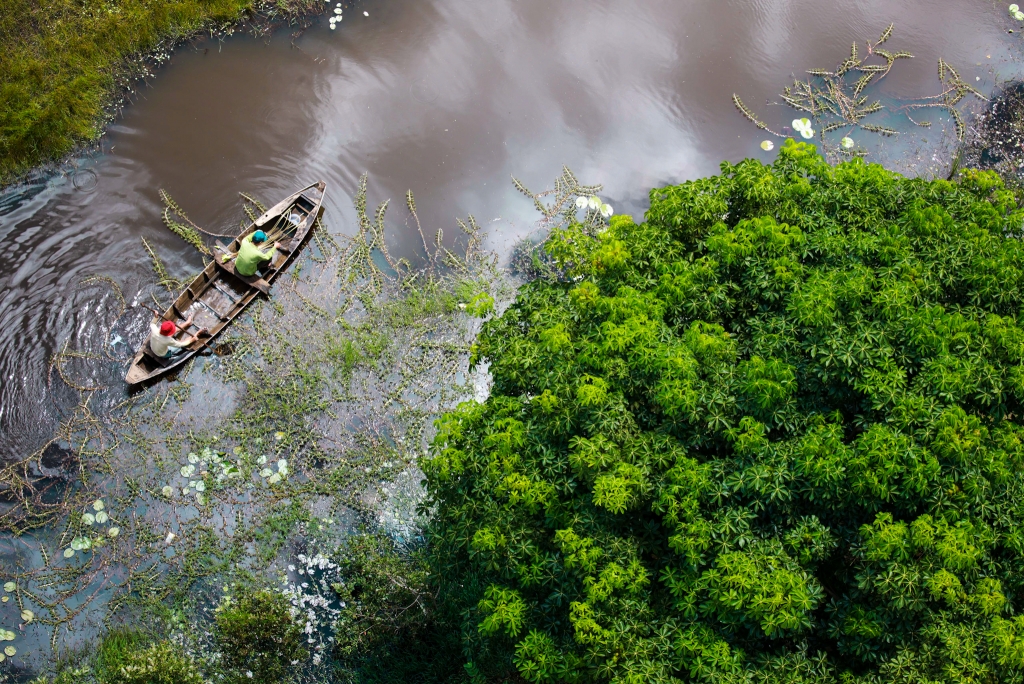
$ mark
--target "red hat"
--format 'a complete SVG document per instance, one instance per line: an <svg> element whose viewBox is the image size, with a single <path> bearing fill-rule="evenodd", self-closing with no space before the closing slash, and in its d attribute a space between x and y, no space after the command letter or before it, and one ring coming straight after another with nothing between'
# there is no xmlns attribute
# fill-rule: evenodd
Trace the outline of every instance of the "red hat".
<svg viewBox="0 0 1024 684"><path fill-rule="evenodd" d="M174 334L176 330L176 327L174 323L170 321L164 321L160 327L160 333L165 336L169 336Z"/></svg>

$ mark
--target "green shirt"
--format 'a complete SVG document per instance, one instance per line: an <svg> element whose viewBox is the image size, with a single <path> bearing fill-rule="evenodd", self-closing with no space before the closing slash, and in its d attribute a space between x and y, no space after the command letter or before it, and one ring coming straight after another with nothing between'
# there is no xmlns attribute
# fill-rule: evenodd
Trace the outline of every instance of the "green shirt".
<svg viewBox="0 0 1024 684"><path fill-rule="evenodd" d="M261 263L270 260L274 252L273 247L265 253L252 243L252 236L251 234L242 240L238 254L235 260L235 270L238 274L246 276L252 276L256 274L257 269Z"/></svg>

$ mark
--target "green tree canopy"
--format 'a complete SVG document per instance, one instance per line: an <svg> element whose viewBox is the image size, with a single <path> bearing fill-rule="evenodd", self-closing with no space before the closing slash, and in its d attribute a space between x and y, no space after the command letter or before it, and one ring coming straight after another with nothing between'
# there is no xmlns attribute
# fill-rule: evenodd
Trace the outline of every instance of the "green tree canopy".
<svg viewBox="0 0 1024 684"><path fill-rule="evenodd" d="M788 142L770 167L753 160L723 165L720 175L652 191L644 224L619 216L598 236L572 226L553 235L547 246L566 278L531 282L505 314L485 325L474 360L489 360L494 391L484 404L468 403L439 419L433 454L424 465L434 519L430 538L441 602L461 616L467 672L480 681L518 674L529 682L1024 682L1024 534L1019 523L1024 517L1024 365L1024 251L1019 241L1024 213L993 173L967 172L959 183L910 179L858 160L831 167L808 144Z"/></svg>

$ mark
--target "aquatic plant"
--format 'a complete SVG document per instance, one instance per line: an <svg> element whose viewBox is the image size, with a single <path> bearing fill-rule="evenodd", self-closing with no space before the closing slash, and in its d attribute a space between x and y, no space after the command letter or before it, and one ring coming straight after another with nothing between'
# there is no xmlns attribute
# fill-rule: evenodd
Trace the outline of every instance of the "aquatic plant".
<svg viewBox="0 0 1024 684"><path fill-rule="evenodd" d="M894 136L898 132L890 127L869 122L866 117L886 111L880 100L871 101L864 93L869 87L885 78L898 60L913 58L909 52L884 50L880 46L892 36L894 27L891 23L876 41L866 43L866 54L861 55L856 42L852 43L850 55L831 70L818 68L808 69L808 79L794 81L793 86L787 86L780 96L783 103L809 116L793 120L793 130L806 139L815 136L812 122L818 124L820 141L827 142L826 134L845 129L839 145L829 150L843 156L862 156L864 152L855 148L849 134L857 128L884 136ZM939 58L939 79L942 86L942 93L896 107L893 111L902 112L916 125L928 127L931 122L914 120L910 115L911 109L938 108L946 110L954 123L958 139L963 141L964 131L962 116L956 107L965 96L972 95L984 99L978 91L961 79L956 70ZM734 94L733 103L742 115L761 129L780 137L785 135L773 131Z"/></svg>
<svg viewBox="0 0 1024 684"><path fill-rule="evenodd" d="M116 661L100 672L99 684L203 684L206 680L191 661L182 654L179 647L168 641L158 641L144 648L137 648L137 641L131 648L119 649L116 655ZM108 657L114 655L108 651Z"/></svg>
<svg viewBox="0 0 1024 684"><path fill-rule="evenodd" d="M421 460L433 516L426 534L435 604L447 609L447 629L460 635L467 675L472 681L599 682L1020 682L1024 676L1024 622L1017 616L1024 577L1024 543L1018 519L1024 514L1024 327L1024 248L1018 238L1024 212L993 172L966 172L958 183L909 179L858 159L831 166L809 144L789 140L769 167L754 160L722 164L720 175L653 190L644 223L615 215L607 230L591 236L569 224L546 242L563 276L527 283L503 315L486 322L475 346L474 363L487 362L494 381L487 401L465 403L438 420L431 458Z"/></svg>
<svg viewBox="0 0 1024 684"><path fill-rule="evenodd" d="M303 645L305 640L302 630L294 621L287 600L280 594L265 590L252 590L242 589L219 607L216 617L216 637L224 662L238 682L250 681L254 684L281 684L290 680L295 667L309 655Z"/></svg>
<svg viewBox="0 0 1024 684"><path fill-rule="evenodd" d="M6 531L22 535L31 557L2 580L17 583L10 599L36 616L28 630L49 638L54 653L62 646L65 633L87 628L86 617L101 612L124 619L149 616L168 639L209 674L221 663L218 641L207 635L213 607L238 593L237 585L273 586L288 563L297 569L279 588L299 628L310 657L291 669L303 682L323 681L332 647L329 626L335 617L329 567L313 580L296 572L331 554L354 520L377 520L376 492L392 481L407 483L410 506L422 498L416 460L426 449L434 415L473 394L479 375L467 374L470 345L481 319L492 315L510 295L492 254L483 250L481 227L471 217L458 223L457 240L423 239L424 252L409 260L395 260L386 251L384 210L367 216L365 182L355 198L364 231L354 236L332 235L321 222L299 259L264 301L253 305L208 354L185 366L177 377L125 398L120 380L131 347L80 348L72 338L53 361L53 379L81 398L54 436L53 445L69 445L64 478L37 484L32 475L43 450L0 470L13 495L0 517ZM150 315L127 306L116 282L94 278L69 297L96 312L97 338L107 341L122 317ZM193 388L235 399L218 403L219 415L199 424L189 414ZM314 551L296 547L326 528L334 536ZM249 195L244 220L264 209ZM165 289L155 282L142 299ZM415 219L415 199L406 198ZM401 524L414 524L403 511Z"/></svg>

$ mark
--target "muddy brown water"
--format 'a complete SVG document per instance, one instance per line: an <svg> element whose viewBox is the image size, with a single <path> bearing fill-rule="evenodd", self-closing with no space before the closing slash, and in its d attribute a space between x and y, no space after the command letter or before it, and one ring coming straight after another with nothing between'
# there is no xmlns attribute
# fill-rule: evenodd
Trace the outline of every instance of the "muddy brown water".
<svg viewBox="0 0 1024 684"><path fill-rule="evenodd" d="M717 172L720 159L774 158L757 146L766 137L738 114L729 100L735 91L773 127L783 127L795 113L766 103L805 68L833 66L847 54L851 41L874 40L890 21L897 25L889 46L915 53L877 87L883 99L937 94L936 61L941 56L986 93L1000 78L1015 77L1020 27L1009 19L1005 4L978 0L838 1L808 0L382 0L347 7L337 31L324 21L297 35L282 29L267 40L248 37L197 41L181 47L110 127L99 154L76 160L73 172L0 193L0 459L21 456L41 446L79 395L48 370L51 357L66 345L107 360L75 370L79 385L105 385L112 401L124 394L122 362L144 334L147 312L133 308L109 329L118 302L103 284L81 282L98 273L117 281L130 304L164 293L156 285L139 237L147 237L178 278L201 269L201 257L161 226L158 189L165 188L199 225L228 233L240 219L238 190L273 201L305 182L323 178L329 183L325 219L334 233L356 230L351 198L361 172L369 172L371 205L390 197L391 248L399 256L416 257L419 238L407 221L403 193L412 188L427 233L457 234L454 217L472 214L489 229L492 247L503 249L532 230L537 214L508 180L513 173L532 188L544 188L567 163L584 182L602 183L616 211L642 216L650 187ZM894 120L903 134L888 157L920 169L942 164L937 145L947 121L936 116L930 132ZM858 133L857 140L873 146L871 134Z"/></svg>

